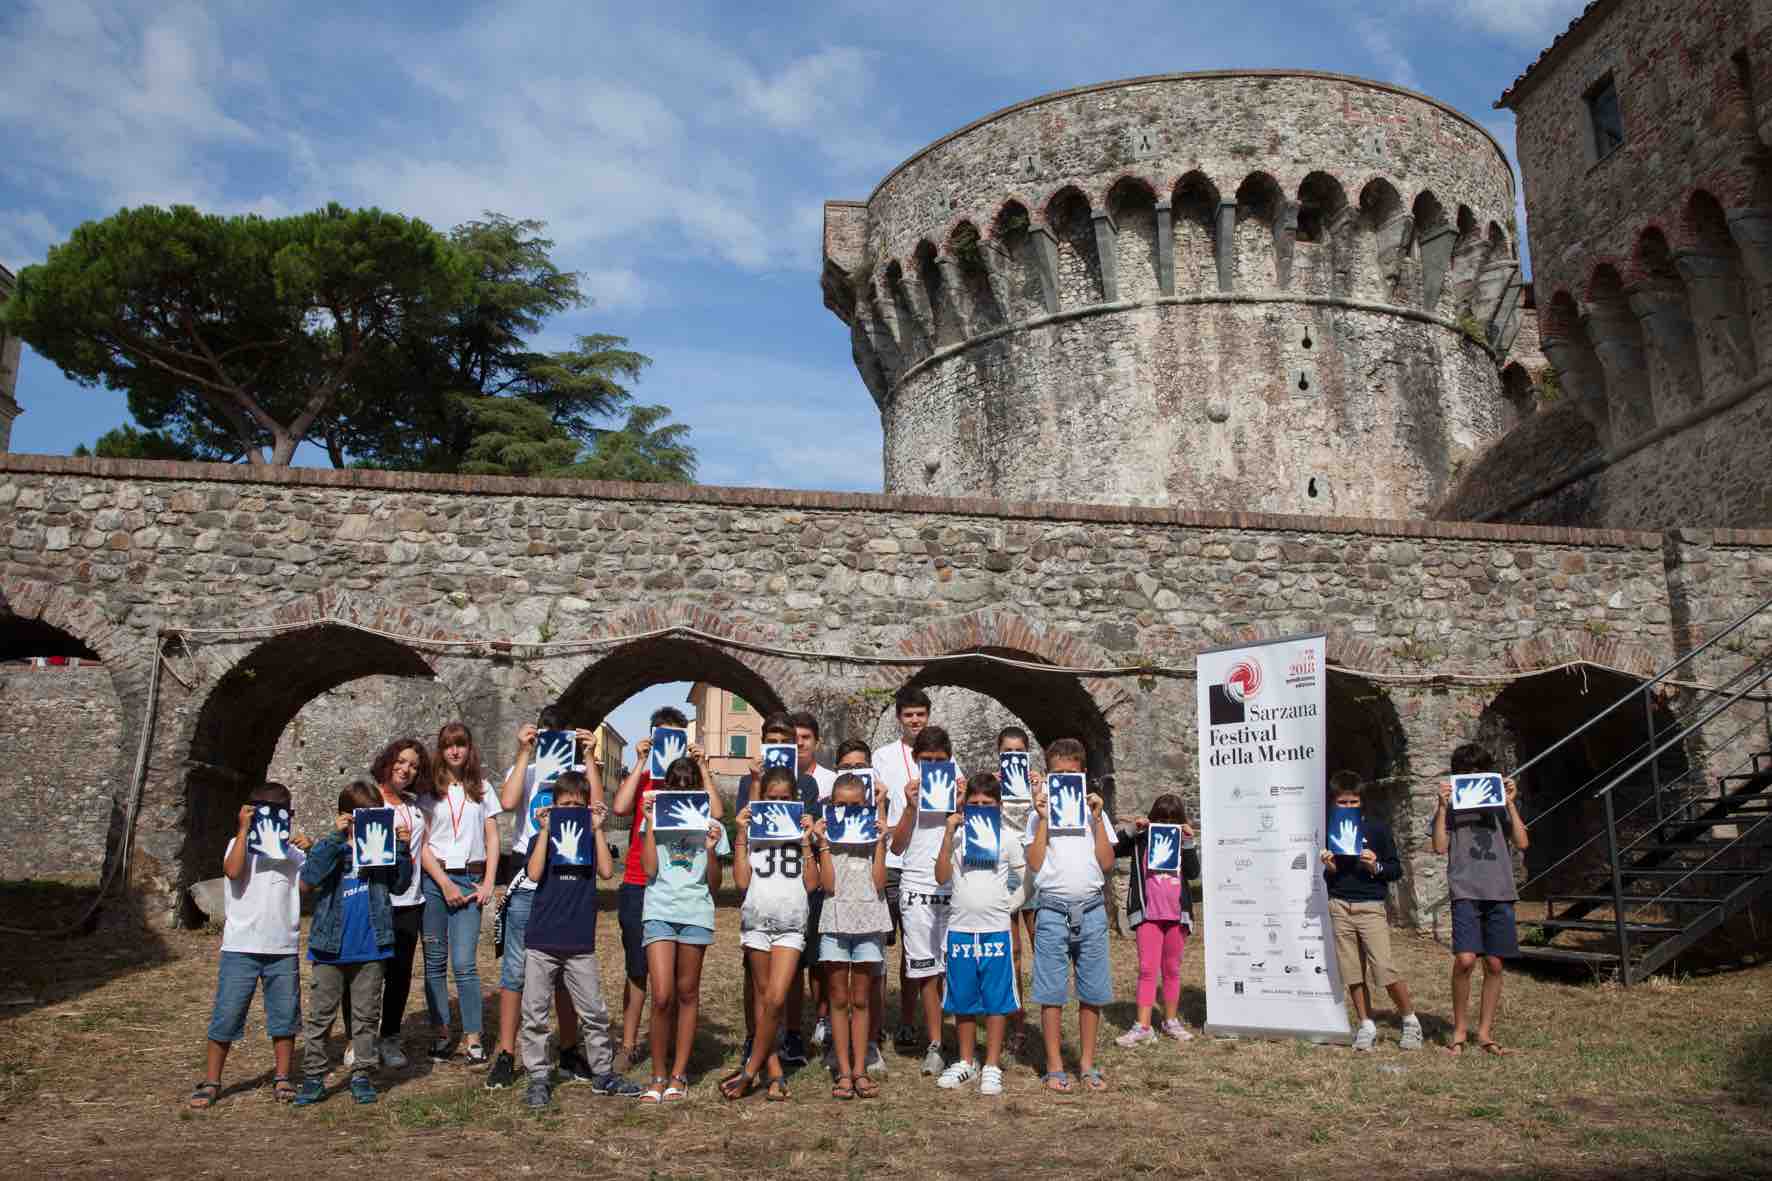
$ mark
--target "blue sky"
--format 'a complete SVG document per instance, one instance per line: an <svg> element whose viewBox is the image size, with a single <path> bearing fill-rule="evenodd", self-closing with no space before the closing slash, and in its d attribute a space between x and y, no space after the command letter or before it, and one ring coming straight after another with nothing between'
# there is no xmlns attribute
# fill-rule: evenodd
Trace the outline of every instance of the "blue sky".
<svg viewBox="0 0 1772 1181"><path fill-rule="evenodd" d="M879 418L851 365L846 332L821 305L818 276L821 205L826 198L862 198L893 165L924 144L991 110L1053 89L1147 73L1237 66L1318 68L1364 75L1424 90L1478 118L1511 148L1512 117L1489 104L1581 7L1583 0L1405 0L1250 6L1175 0L1124 0L1107 11L1073 3L862 2L610 5L580 0L370 6L28 0L0 7L0 262L17 271L83 220L146 202L278 214L336 201L395 209L447 227L487 210L548 221L561 263L582 272L596 306L553 322L545 344L565 344L575 332L618 332L656 360L635 392L691 425L706 483L872 490L880 488ZM63 454L127 418L120 394L77 387L28 353L19 378L14 450Z"/></svg>

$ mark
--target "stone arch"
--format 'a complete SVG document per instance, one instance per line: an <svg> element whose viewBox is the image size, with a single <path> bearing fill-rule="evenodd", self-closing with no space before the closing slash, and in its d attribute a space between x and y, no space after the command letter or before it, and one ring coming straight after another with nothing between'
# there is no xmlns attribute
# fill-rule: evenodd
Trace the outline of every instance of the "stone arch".
<svg viewBox="0 0 1772 1181"><path fill-rule="evenodd" d="M933 349L928 334L930 319L918 306L916 295L900 261L894 258L888 262L884 272L885 289L896 326L895 334L900 343L901 352L908 366L927 358Z"/></svg>
<svg viewBox="0 0 1772 1181"><path fill-rule="evenodd" d="M1068 185L1056 192L1045 205L1045 222L1054 238L1056 246L1056 282L1059 308L1066 310L1098 304L1105 299L1102 264L1098 249L1092 209L1085 193L1078 186Z"/></svg>
<svg viewBox="0 0 1772 1181"><path fill-rule="evenodd" d="M1173 187L1171 196L1175 279L1175 289L1178 294L1201 293L1220 289L1217 251L1220 199L1219 190L1206 175L1198 171L1192 171L1182 176Z"/></svg>
<svg viewBox="0 0 1772 1181"><path fill-rule="evenodd" d="M1480 230L1475 216L1467 206L1459 205L1455 221L1456 231L1450 267L1451 311L1455 317L1471 314L1478 276L1487 252L1487 243Z"/></svg>
<svg viewBox="0 0 1772 1181"><path fill-rule="evenodd" d="M1699 188L1686 200L1680 225L1685 247L1675 252L1674 262L1684 282L1694 321L1696 347L1706 393L1726 391L1752 379L1756 372L1757 358L1768 354L1755 329L1746 267L1721 203L1709 192Z"/></svg>
<svg viewBox="0 0 1772 1181"><path fill-rule="evenodd" d="M1416 198L1411 208L1414 225L1412 255L1420 273L1418 297L1419 305L1425 310L1439 314L1448 314L1444 309L1447 275L1457 234L1437 196L1430 190L1423 190Z"/></svg>
<svg viewBox="0 0 1772 1181"><path fill-rule="evenodd" d="M52 628L72 638L116 673L128 672L132 676L145 675L143 669L154 657L148 643L131 644L138 634L112 625L93 597L82 594L74 587L31 580L0 580L0 621L33 622Z"/></svg>
<svg viewBox="0 0 1772 1181"><path fill-rule="evenodd" d="M1237 188L1233 271L1236 290L1253 290L1286 286L1290 278L1291 252L1290 234L1283 234L1288 203L1274 178L1266 172L1255 172L1248 175Z"/></svg>
<svg viewBox="0 0 1772 1181"><path fill-rule="evenodd" d="M933 348L943 348L960 342L964 338L957 302L957 293L953 291L940 263L939 252L931 242L926 239L919 241L913 253L914 270L928 305L930 320L928 334Z"/></svg>
<svg viewBox="0 0 1772 1181"><path fill-rule="evenodd" d="M1528 418L1535 412L1536 391L1531 375L1520 361L1512 361L1501 372L1502 394L1512 413L1515 424Z"/></svg>
<svg viewBox="0 0 1772 1181"><path fill-rule="evenodd" d="M1564 290L1555 293L1540 315L1541 349L1557 374L1561 391L1593 426L1601 446L1609 445L1611 429L1606 399L1604 373L1594 352L1577 305L1569 292Z"/></svg>
<svg viewBox="0 0 1772 1181"><path fill-rule="evenodd" d="M1398 843L1406 877L1414 872L1415 858L1427 841L1414 817L1412 793L1416 781L1411 773L1407 736L1396 705L1388 689L1369 678L1331 666L1325 680L1325 788L1328 777L1344 769L1356 773L1365 786L1363 806L1367 813L1388 823ZM1412 902L1417 892L1408 881L1392 896L1400 920L1413 921Z"/></svg>
<svg viewBox="0 0 1772 1181"><path fill-rule="evenodd" d="M1340 180L1326 172L1314 171L1306 176L1297 188L1297 242L1301 248L1297 256L1301 289L1309 293L1347 295L1351 286L1350 232L1352 223L1347 194Z"/></svg>
<svg viewBox="0 0 1772 1181"><path fill-rule="evenodd" d="M947 254L954 260L960 283L962 300L969 310L970 327L972 334L1000 326L1006 322L1005 310L997 291L998 284L993 282L992 260L987 253L988 248L975 224L967 219L960 219L949 233L946 245Z"/></svg>
<svg viewBox="0 0 1772 1181"><path fill-rule="evenodd" d="M1106 202L1114 228L1114 239L1117 261L1118 299L1146 302L1163 293L1160 280L1161 258L1158 218L1168 216L1168 211L1158 211L1155 189L1141 177L1127 176L1118 180L1108 192Z"/></svg>
<svg viewBox="0 0 1772 1181"><path fill-rule="evenodd" d="M1401 195L1388 179L1378 177L1370 180L1362 187L1359 199L1359 247L1354 286L1360 291L1381 302L1404 304L1408 300L1410 249L1414 236L1414 216L1405 208Z"/></svg>
<svg viewBox="0 0 1772 1181"><path fill-rule="evenodd" d="M1618 268L1608 261L1596 266L1588 279L1585 303L1585 318L1588 334L1605 377L1606 397L1613 439L1624 443L1654 428L1656 418L1647 365L1647 353L1642 328L1630 306Z"/></svg>
<svg viewBox="0 0 1772 1181"><path fill-rule="evenodd" d="M1018 200L1009 200L999 209L991 224L991 243L1002 259L1002 271L1005 277L1003 303L1008 322L1019 323L1054 309L1049 308L1028 208Z"/></svg>
<svg viewBox="0 0 1772 1181"><path fill-rule="evenodd" d="M1628 300L1640 323L1647 350L1651 393L1657 420L1667 423L1697 405L1702 399L1702 378L1692 315L1686 293L1665 234L1659 227L1649 226L1639 236L1630 265L1631 287Z"/></svg>

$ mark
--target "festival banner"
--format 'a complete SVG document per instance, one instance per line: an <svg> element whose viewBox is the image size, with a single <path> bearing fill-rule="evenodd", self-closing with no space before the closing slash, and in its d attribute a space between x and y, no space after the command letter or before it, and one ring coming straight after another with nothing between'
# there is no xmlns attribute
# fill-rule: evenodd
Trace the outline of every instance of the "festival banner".
<svg viewBox="0 0 1772 1181"><path fill-rule="evenodd" d="M1201 855L1206 924L1207 1033L1220 1036L1286 1038L1345 1043L1351 1040L1329 925L1327 895L1318 854L1325 847L1325 643L1320 634L1210 650L1197 656Z"/></svg>

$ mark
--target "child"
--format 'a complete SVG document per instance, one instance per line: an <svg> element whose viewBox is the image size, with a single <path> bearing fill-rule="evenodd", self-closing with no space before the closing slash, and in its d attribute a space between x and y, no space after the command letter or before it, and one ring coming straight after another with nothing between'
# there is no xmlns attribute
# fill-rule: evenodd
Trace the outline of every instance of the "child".
<svg viewBox="0 0 1772 1181"><path fill-rule="evenodd" d="M703 958L713 940L715 917L713 892L719 888L722 874L720 859L731 851L721 819L722 805L702 762L685 756L672 763L649 797L643 849L643 864L648 877L644 902L644 940L652 1000L650 1041L654 1073L641 1100L653 1103L680 1100L687 1096L687 1068L699 1012L699 995ZM688 833L656 834L658 791L702 791L708 796L710 820L705 835ZM675 1032L674 1058L668 1073L665 1068Z"/></svg>
<svg viewBox="0 0 1772 1181"><path fill-rule="evenodd" d="M941 1075L946 1067L942 1052L942 1020L941 979L943 975L950 890L936 879L937 860L949 816L944 813L924 813L919 810L920 771L905 778L902 791L903 811L892 831L892 849L901 855L903 866L900 895L907 987L920 997L928 1046L922 1065L923 1075ZM917 763L951 760L953 746L945 730L927 725L917 733L911 749ZM963 796L965 780L957 778L956 791Z"/></svg>
<svg viewBox="0 0 1772 1181"><path fill-rule="evenodd" d="M358 1104L376 1103L378 1096L369 1078L379 1015L383 1012L384 962L394 959L396 934L391 899L408 891L415 874L410 848L411 831L397 818L394 833L396 864L392 869L356 869L352 811L384 806L382 793L373 785L358 780L343 790L337 800L338 813L333 829L312 845L300 874L301 893L314 895L307 953L313 964L311 1007L305 1019L304 1080L294 1101L299 1107L318 1103L326 1097L324 1077L328 1063L323 1039L348 989L350 997L349 1023L354 1052L350 1090Z"/></svg>
<svg viewBox="0 0 1772 1181"><path fill-rule="evenodd" d="M854 981L856 988L866 984L866 997L859 997L852 993L847 1000L849 1009L864 1008L870 1018L866 1038L852 1043L853 1065L870 1076L883 1077L888 1073L888 1066L880 1047L886 971L884 951L894 929L890 905L883 894L886 877L882 876L880 900L887 916L885 924L878 929L880 958L872 962L845 957L832 970L850 974L853 963L862 963L871 979ZM891 873L884 858L889 851L890 829L884 818L888 807L886 786L875 774L873 794L868 795L863 777L855 776L855 790L863 796L854 802L867 804L881 811L881 838L880 850L883 875ZM866 742L851 739L844 742L838 749L836 774L870 770L871 754ZM840 1064L833 1044L826 1044L826 1063L835 1078ZM830 869L821 864L821 882L828 893L832 888ZM825 954L822 918L819 939L821 962ZM834 780L831 801L836 801ZM844 934L858 934L846 928ZM862 1097L872 1097L871 1089Z"/></svg>
<svg viewBox="0 0 1772 1181"><path fill-rule="evenodd" d="M1183 1043L1193 1038L1178 1015L1181 987L1180 968L1192 922L1192 902L1187 883L1200 877L1198 850L1191 847L1196 832L1187 821L1185 806L1180 796L1167 792L1153 801L1149 817L1135 817L1132 832L1122 834L1115 847L1115 856L1133 855L1133 868L1127 898L1127 919L1137 934L1138 970L1136 1023L1115 1041L1122 1048L1131 1048L1159 1036L1152 1028L1152 1016L1160 976L1162 985L1165 1018L1161 1033ZM1150 824L1171 824L1181 827L1181 873L1150 872L1148 864Z"/></svg>
<svg viewBox="0 0 1772 1181"><path fill-rule="evenodd" d="M1097 1092L1107 1089L1106 1079L1093 1063L1102 1009L1112 998L1107 941L1108 921L1102 889L1115 858L1101 795L1087 794L1087 832L1051 834L1047 795L1053 774L1084 772L1086 752L1080 741L1066 738L1053 742L1046 750L1047 784L1035 792L1036 816L1027 833L1027 866L1035 873L1039 895L1034 952L1032 1000L1040 1005L1047 1066L1041 1082L1050 1090L1066 1094L1075 1088L1062 1064L1061 1017L1069 992L1069 977L1074 969L1079 1008L1079 1073L1086 1087Z"/></svg>
<svg viewBox="0 0 1772 1181"><path fill-rule="evenodd" d="M815 1022L811 1043L821 1049L828 1047L828 1000L819 958L818 927L826 891L821 878L820 888L808 894L808 921L805 933L806 949L800 960L806 986L803 993L800 976L796 976L787 1004L787 1021L782 1054L784 1063L804 1063L807 1058L801 1027L804 996L809 994ZM837 771L819 764L817 750L820 734L819 722L810 711L797 711L787 716L793 726L800 776L813 778L817 795L817 808L809 809L807 814L815 819L833 790Z"/></svg>
<svg viewBox="0 0 1772 1181"><path fill-rule="evenodd" d="M820 851L820 876L828 895L820 920L821 961L828 966L826 982L831 1006L831 1038L834 1061L832 1096L840 1100L877 1097L878 1087L869 1076L876 1058L885 1064L873 1039L877 990L884 978L884 939L892 925L884 896L887 842L883 799L869 797L862 778L843 771L846 762L865 766L866 747L856 742L843 747L831 798L833 805L873 806L880 815L880 838L873 846L833 845L823 817L814 824L814 839Z"/></svg>
<svg viewBox="0 0 1772 1181"><path fill-rule="evenodd" d="M901 731L899 739L874 751L870 759L877 783L885 789L888 804L887 823L889 831L895 831L904 813L906 784L917 779L916 760L912 747L917 735L928 725L931 703L926 693L917 687L906 685L895 693L895 716ZM893 1039L900 1050L909 1051L915 1047L918 1036L913 1024L913 1009L920 992L910 984L908 954L902 947L899 963L900 1004L899 1025ZM902 933L901 889L904 864L902 854L889 843L887 855L887 881L885 893L895 933ZM883 1006L875 1006L876 1022L883 1022ZM891 945L894 937L888 936L887 945ZM880 1031L876 1030L874 1041L878 1041Z"/></svg>
<svg viewBox="0 0 1772 1181"><path fill-rule="evenodd" d="M282 858L247 852L258 803L291 808L291 793L281 783L267 782L255 789L239 812L237 830L224 852L224 928L215 998L208 1033L206 1076L189 1098L189 1107L200 1110L213 1106L219 1096L222 1071L232 1043L243 1037L245 1020L256 987L262 979L267 1032L272 1040L274 1060L273 1095L278 1102L290 1102L297 1094L291 1079L294 1037L301 1024L299 963L300 913L298 879L310 841L305 836L292 835Z"/></svg>
<svg viewBox="0 0 1772 1181"><path fill-rule="evenodd" d="M1023 928L1026 934L1025 942L1032 947L1038 898L1032 874L1027 871L1024 840L1032 807L1031 801L1005 799L1002 805L1003 841L1010 858L1010 886L1015 916L1011 924L1014 966L1018 997L1025 962ZM1019 726L1011 725L1003 728L997 737L997 753L1030 750L1029 734ZM1025 1012L1019 1008L1010 1017L1011 1026L1006 1047L1007 1056L1020 1059L1025 1049ZM1030 765L1028 773L1030 791L1043 783L1043 776Z"/></svg>
<svg viewBox="0 0 1772 1181"><path fill-rule="evenodd" d="M1384 821L1362 814L1362 850L1358 857L1321 850L1338 965L1360 1022L1352 1048L1361 1052L1373 1050L1378 1033L1369 1008L1372 989L1382 985L1389 993L1401 1017L1402 1027L1399 1049L1407 1052L1422 1048L1422 1026L1413 1008L1409 989L1392 968L1386 900L1388 884L1401 878L1402 867L1393 836ZM1343 768L1328 778L1334 807L1362 809L1362 788L1359 773Z"/></svg>
<svg viewBox="0 0 1772 1181"><path fill-rule="evenodd" d="M993 1096L1003 1093L1003 1074L1000 1063L1008 1016L1021 1008L1012 954L1010 933L1015 902L1009 883L1012 862L1005 846L1010 834L1003 826L995 859L990 865L967 865L964 835L956 842L955 833L966 821L963 809L948 816L935 868L937 881L952 888L946 936L944 1010L956 1017L958 1057L940 1076L937 1086L954 1090L979 1077L981 1095ZM1002 809L1001 791L998 776L984 772L968 780L963 797L965 805ZM985 1016L986 1052L982 1073L975 1063L977 1019Z"/></svg>
<svg viewBox="0 0 1772 1181"><path fill-rule="evenodd" d="M752 852L748 829L755 801L739 810L736 820L735 882L745 892L741 915L741 944L754 988L753 1026L755 1036L744 1062L719 1084L722 1096L733 1101L750 1092L758 1075L767 1068L767 1100L784 1101L789 1097L783 1072L786 1055L776 1053L775 1037L798 972L799 959L804 948L809 893L818 887L819 877L810 846L811 814L802 813L799 839L791 842L770 842ZM774 766L762 772L759 799L792 802L797 796L796 775L786 767Z"/></svg>
<svg viewBox="0 0 1772 1181"><path fill-rule="evenodd" d="M555 780L552 805L538 810L538 839L533 840L525 874L537 884L526 934L522 1048L524 1068L530 1076L525 1101L532 1110L547 1107L551 1097L551 1066L547 1050L551 1011L556 991L564 985L583 1024L579 1045L594 1076L593 1094L632 1098L641 1094L641 1088L618 1074L610 1032L609 1015L603 999L595 951L598 880L613 878L613 860L603 831L607 808L594 798L586 775L573 770ZM579 867L550 867L550 851L563 845L573 845L588 839L594 854L594 874ZM590 808L589 832L556 826L551 818L566 806Z"/></svg>
<svg viewBox="0 0 1772 1181"><path fill-rule="evenodd" d="M434 1031L428 1057L437 1062L450 1058L448 973L454 973L460 1013L464 1056L470 1066L486 1065L488 1058L482 1043L483 999L476 964L483 909L493 896L499 856L499 799L482 777L480 754L468 726L454 721L439 730L432 781L420 784L419 798L428 838L421 847L425 995Z"/></svg>
<svg viewBox="0 0 1772 1181"><path fill-rule="evenodd" d="M1450 807L1452 788L1450 779L1442 783L1433 820L1434 852L1447 856L1447 876L1452 908L1454 962L1452 972L1454 1030L1447 1052L1455 1056L1462 1054L1467 1039L1471 978L1479 954L1485 961L1477 1034L1478 1046L1486 1053L1500 1057L1514 1053L1493 1040L1493 1023L1500 1001L1504 960L1518 955L1515 903L1517 896L1509 844L1521 852L1529 846L1528 831L1516 807L1517 786L1511 779L1506 781L1504 811L1477 810L1454 814ZM1484 773L1493 770L1493 756L1478 744L1464 744L1453 751L1449 765L1452 775Z"/></svg>

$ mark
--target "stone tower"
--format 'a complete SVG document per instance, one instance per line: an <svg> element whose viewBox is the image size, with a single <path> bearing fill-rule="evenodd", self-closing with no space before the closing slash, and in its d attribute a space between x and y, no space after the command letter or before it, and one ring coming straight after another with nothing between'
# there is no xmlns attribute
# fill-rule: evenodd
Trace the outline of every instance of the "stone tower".
<svg viewBox="0 0 1772 1181"><path fill-rule="evenodd" d="M22 350L22 342L0 330L0 452L10 451L10 434L13 421L22 411L14 397ZM15 279L11 272L0 265L0 304L9 297L15 284Z"/></svg>
<svg viewBox="0 0 1772 1181"><path fill-rule="evenodd" d="M855 362L883 417L888 492L1401 518L1427 515L1466 459L1503 433L1524 408L1511 404L1496 369L1519 328L1521 289L1512 226L1513 178L1501 149L1480 126L1437 101L1395 87L1339 75L1284 70L1157 75L1054 93L999 111L929 145L890 173L865 202L826 203L822 284L826 305L850 327Z"/></svg>

